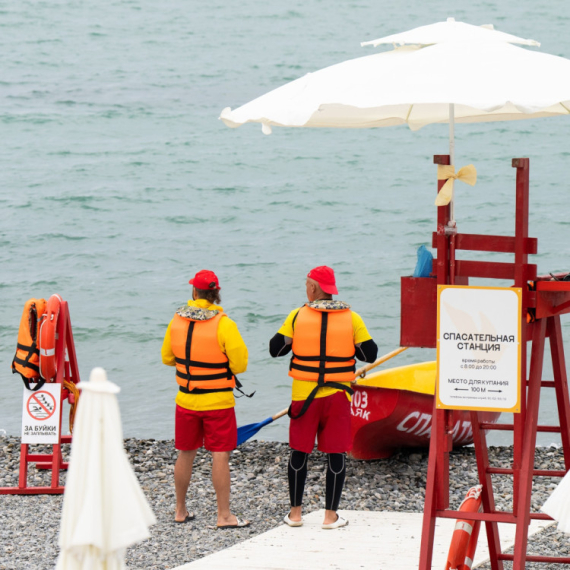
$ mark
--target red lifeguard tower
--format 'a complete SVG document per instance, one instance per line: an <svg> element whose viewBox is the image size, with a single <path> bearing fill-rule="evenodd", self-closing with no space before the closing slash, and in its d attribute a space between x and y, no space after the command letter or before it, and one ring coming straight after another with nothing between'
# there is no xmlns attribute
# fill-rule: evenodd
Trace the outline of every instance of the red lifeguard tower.
<svg viewBox="0 0 570 570"><path fill-rule="evenodd" d="M570 407L560 319L560 315L570 312L570 282L553 280L551 276L538 277L536 265L528 263L529 255L537 254L537 239L528 236L529 201L529 158L517 158L511 162L516 171L516 208L514 236L462 234L449 227L450 206L438 207L437 230L433 235L433 247L437 249L437 258L434 262L435 278L402 277L402 303L401 346L436 347L437 285L468 285L469 278L480 278L510 280L514 286L522 289L521 362L521 412L514 414L514 424L487 424L482 421L478 411L470 411L479 481L482 486L482 512L469 514L449 508L449 454L452 448L452 426L449 420L451 410L437 409L434 402L419 569L431 570L435 523L437 518L469 519L485 522L492 570L502 570L504 560L513 561L513 570L523 570L526 562L570 563L570 558L527 555L528 527L531 519L551 519L547 514L531 513L531 496L533 476L563 477L570 468ZM534 469L536 436L538 431L560 433L563 447L565 471ZM512 431L514 454L511 468L497 468L490 465L486 437L486 430ZM541 388L555 389L560 426L538 426L538 416ZM492 475L513 477L513 511L498 511L495 505ZM515 255L512 263L456 260L456 250L511 253ZM514 554L502 553L497 522L516 524ZM554 380L542 380L542 372L546 337L549 341ZM434 156L434 162L439 165L450 165L449 155ZM530 365L527 371L527 352L530 352ZM445 182L439 181L438 192Z"/></svg>

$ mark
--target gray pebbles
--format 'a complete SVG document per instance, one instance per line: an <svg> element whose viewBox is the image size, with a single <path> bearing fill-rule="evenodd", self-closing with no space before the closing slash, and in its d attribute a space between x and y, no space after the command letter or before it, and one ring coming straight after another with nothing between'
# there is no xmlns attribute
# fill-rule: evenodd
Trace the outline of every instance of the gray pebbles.
<svg viewBox="0 0 570 570"><path fill-rule="evenodd" d="M125 439L125 447L144 491L159 521L151 529L151 538L127 550L127 566L131 569L171 569L264 532L280 524L289 507L287 484L288 445L284 443L256 441L245 443L231 455L232 491L232 509L234 513L253 522L249 529L216 531L216 500L210 477L210 455L202 450L198 454L189 493L188 508L197 515L194 521L180 525L173 524L174 504L173 468L177 454L172 441L141 440ZM54 568L58 552L57 541L63 496L37 495L0 495L0 570L30 569L41 570ZM428 452L401 452L389 459L371 462L348 460L347 479L340 508L370 511L423 512ZM456 509L469 488L478 482L473 448L464 448L451 453L450 506ZM311 457L304 506L306 513L324 507L325 457L316 451ZM0 486L18 486L19 440L14 437L0 438ZM528 553L570 556L567 536L552 527L532 539ZM536 449L536 469L565 469L561 449L551 447ZM512 486L510 476L493 476L497 509L512 509ZM532 508L537 511L561 479L539 477L534 480ZM507 447L491 447L489 451L491 464L497 467L509 467L513 451ZM37 470L32 463L28 479L31 485L49 485L51 472ZM527 568L558 569L560 565L528 564Z"/></svg>

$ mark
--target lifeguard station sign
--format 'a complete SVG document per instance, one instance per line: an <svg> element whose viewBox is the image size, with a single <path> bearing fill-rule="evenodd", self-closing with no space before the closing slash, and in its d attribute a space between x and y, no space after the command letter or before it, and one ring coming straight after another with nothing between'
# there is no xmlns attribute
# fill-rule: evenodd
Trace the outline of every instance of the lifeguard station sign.
<svg viewBox="0 0 570 570"><path fill-rule="evenodd" d="M437 368L436 404L438 408L484 411L520 412L520 395L521 391L520 372L522 294L520 288L506 288L439 285L438 292Z"/></svg>

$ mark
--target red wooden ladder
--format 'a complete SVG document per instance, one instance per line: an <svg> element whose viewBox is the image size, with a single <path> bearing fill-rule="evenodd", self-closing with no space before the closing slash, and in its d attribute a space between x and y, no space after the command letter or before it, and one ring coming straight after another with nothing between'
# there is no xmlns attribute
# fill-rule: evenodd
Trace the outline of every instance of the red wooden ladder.
<svg viewBox="0 0 570 570"><path fill-rule="evenodd" d="M30 453L28 444L21 444L20 451L19 481L17 487L0 487L0 494L60 494L64 492L64 486L59 484L60 470L67 470L68 464L62 459L61 445L71 443L72 435L62 435L62 417L63 405L60 404L59 417L59 442L53 445L52 453ZM69 391L63 387L64 380L77 384L80 380L68 306L67 301L62 301L57 326L56 360L57 368L56 383L62 384L61 404L70 396ZM51 486L28 486L28 463L36 463L37 469L51 469Z"/></svg>

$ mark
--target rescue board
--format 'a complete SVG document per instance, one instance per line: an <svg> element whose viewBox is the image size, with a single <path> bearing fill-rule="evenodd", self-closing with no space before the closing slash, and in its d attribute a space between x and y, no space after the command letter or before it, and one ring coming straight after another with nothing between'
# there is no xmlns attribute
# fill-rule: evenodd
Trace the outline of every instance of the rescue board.
<svg viewBox="0 0 570 570"><path fill-rule="evenodd" d="M351 418L352 450L348 455L355 459L364 460L380 459L389 457L402 448L429 448L436 378L436 361L432 361L393 368L370 374L355 385L351 403ZM469 411L453 410L452 415L454 448L474 443ZM483 422L496 423L501 412L481 412L480 417Z"/></svg>

